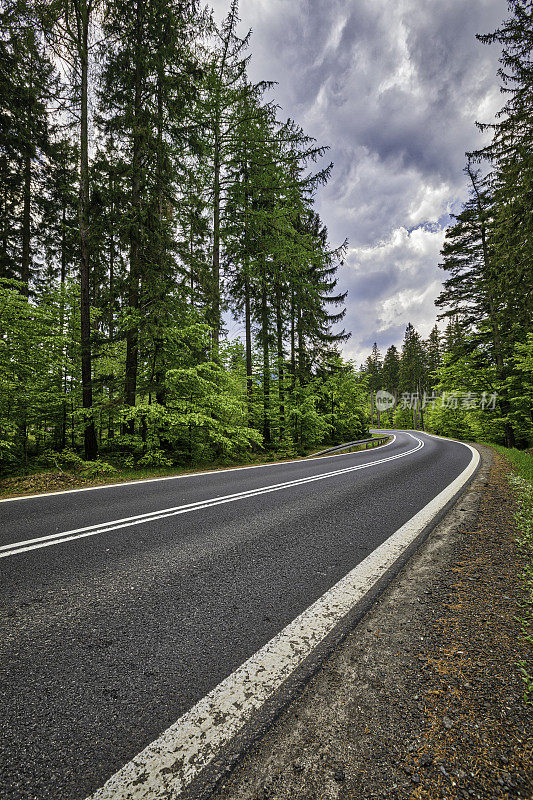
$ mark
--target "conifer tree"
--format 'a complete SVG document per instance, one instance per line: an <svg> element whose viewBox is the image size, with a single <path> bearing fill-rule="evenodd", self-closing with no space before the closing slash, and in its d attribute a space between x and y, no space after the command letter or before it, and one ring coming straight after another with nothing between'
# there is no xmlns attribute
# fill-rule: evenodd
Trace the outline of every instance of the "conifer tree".
<svg viewBox="0 0 533 800"><path fill-rule="evenodd" d="M164 398L163 333L167 299L176 283L177 271L174 232L177 197L176 164L183 154L190 117L187 111L197 77L197 72L190 44L192 24L196 20L194 4L178 3L173 0L161 0L148 4L137 0L133 14L129 14L130 4L118 2L106 6L103 26L107 41L114 41L113 47L106 46L100 89L100 123L105 133L114 140L127 182L124 215L129 267L125 300L126 312L123 318L126 343L124 375L124 401L132 410L124 428L130 436L135 433L135 410L139 386L139 355L152 364L148 369L150 386L155 389L160 401ZM149 341L152 352L141 351Z"/></svg>
<svg viewBox="0 0 533 800"><path fill-rule="evenodd" d="M505 384L510 368L510 358L513 348L511 310L498 290L500 268L492 241L492 225L494 198L488 179L482 180L478 172L468 165L466 170L472 185L471 195L455 222L447 231L442 253L443 260L441 267L450 273L450 277L444 282L444 288L436 302L436 306L446 308L440 318L453 317L462 334L463 348L466 354L481 346L488 351L498 371L502 396L502 411L505 416L509 406ZM505 424L507 446L514 446L514 431L511 423L508 419Z"/></svg>
<svg viewBox="0 0 533 800"><path fill-rule="evenodd" d="M438 383L438 371L442 361L441 339L440 332L436 324L431 331L427 341L425 342L426 360L426 365L428 373L427 379L427 383L430 388L434 389Z"/></svg>
<svg viewBox="0 0 533 800"><path fill-rule="evenodd" d="M400 361L398 350L393 344L387 350L383 361L382 376L383 387L396 397L398 393Z"/></svg>
<svg viewBox="0 0 533 800"><path fill-rule="evenodd" d="M419 412L422 429L424 427L423 414L420 403L426 384L426 368L424 347L420 336L412 324L408 323L403 341L399 376L399 388L401 392L407 393L414 398L413 407L413 414L414 426L417 427Z"/></svg>
<svg viewBox="0 0 533 800"><path fill-rule="evenodd" d="M28 297L35 268L35 238L38 221L38 198L46 193L47 162L51 138L51 127L47 109L57 97L58 87L56 72L39 36L38 18L32 4L26 0L9 0L0 13L0 26L4 33L0 48L0 65L2 69L2 108L0 113L3 123L0 138L0 180L3 191L2 203L4 210L2 244L0 262L1 276L20 278L22 292ZM14 224L16 216L20 218L20 224Z"/></svg>

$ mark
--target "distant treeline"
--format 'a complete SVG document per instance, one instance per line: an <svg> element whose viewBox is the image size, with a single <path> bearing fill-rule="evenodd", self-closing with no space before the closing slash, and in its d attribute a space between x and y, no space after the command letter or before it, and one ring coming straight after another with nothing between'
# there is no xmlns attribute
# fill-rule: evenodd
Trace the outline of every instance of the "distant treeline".
<svg viewBox="0 0 533 800"><path fill-rule="evenodd" d="M523 391L510 396L499 394L500 387L479 362L476 368L470 359L465 359L465 342L462 328L458 320L453 317L442 333L436 324L425 341L411 324L407 325L402 347L390 346L383 357L376 343L359 371L368 389L366 411L371 425L379 427L414 428L465 440L505 443L508 425L515 437L513 446L526 447L531 444L531 423L530 412L533 390L531 383L531 365L520 359L516 362L515 379L522 383ZM380 407L380 389L388 392L394 399L389 408ZM501 405L509 402L508 413L504 413Z"/></svg>

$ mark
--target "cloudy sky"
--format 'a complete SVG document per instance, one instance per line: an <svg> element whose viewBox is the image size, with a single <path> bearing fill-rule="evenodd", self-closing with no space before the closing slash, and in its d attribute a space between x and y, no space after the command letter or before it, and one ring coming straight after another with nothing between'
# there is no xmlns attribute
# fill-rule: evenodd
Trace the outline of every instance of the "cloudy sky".
<svg viewBox="0 0 533 800"><path fill-rule="evenodd" d="M272 95L282 107L280 116L293 118L321 143L331 146L328 155L335 165L331 181L317 195L317 208L328 227L333 246L349 238L349 253L338 280L343 289L348 289L346 327L353 335L345 347L346 354L362 361L375 339L383 352L391 344L400 344L408 320L426 337L436 318L434 304L444 274L438 269L439 253L450 212L458 211L465 196L464 153L483 143L474 121L489 121L502 103L496 74L498 49L478 43L474 33L492 31L506 15L506 0L241 0L241 32L252 28L250 76L254 80L267 79L279 82ZM226 10L228 2L214 0L217 18Z"/></svg>

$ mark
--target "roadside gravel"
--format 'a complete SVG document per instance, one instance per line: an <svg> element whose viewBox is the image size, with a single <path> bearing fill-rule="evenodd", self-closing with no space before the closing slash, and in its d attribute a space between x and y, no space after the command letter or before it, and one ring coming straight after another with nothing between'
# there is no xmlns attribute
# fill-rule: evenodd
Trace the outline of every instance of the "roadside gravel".
<svg viewBox="0 0 533 800"><path fill-rule="evenodd" d="M533 796L532 737L533 708L524 702L524 686L516 663L532 658L520 636L515 614L523 596L520 574L523 564L515 543L512 516L514 498L506 480L507 466L491 449L479 447L484 461L471 487L436 529L384 594L266 734L222 783L213 796L218 800L309 800L410 798L414 800L453 800L460 798L524 800Z"/></svg>

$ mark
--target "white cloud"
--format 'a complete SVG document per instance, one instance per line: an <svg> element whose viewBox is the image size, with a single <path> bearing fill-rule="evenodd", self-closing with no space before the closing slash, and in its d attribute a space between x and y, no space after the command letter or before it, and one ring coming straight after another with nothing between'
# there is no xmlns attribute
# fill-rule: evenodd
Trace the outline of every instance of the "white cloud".
<svg viewBox="0 0 533 800"><path fill-rule="evenodd" d="M387 240L379 242L372 246L349 249L346 261L345 277L349 291L347 316L359 320L359 336L353 336L346 346L347 354L359 361L364 360L373 341L377 341L381 349L385 350L389 345L401 343L407 322L411 322L425 338L435 323L434 302L441 289L441 276L438 265L444 234L444 230L419 227L410 231L401 226L393 231Z"/></svg>
<svg viewBox="0 0 533 800"><path fill-rule="evenodd" d="M349 238L352 248L339 277L340 288L349 290L345 326L354 333L345 350L360 359L376 338L382 348L401 341L408 320L426 335L435 318L434 303L443 275L438 268L440 250L450 210L458 208L465 197L464 152L480 147L484 138L475 125L476 120L490 121L502 103L496 75L498 48L481 45L474 34L494 30L508 13L506 0L331 0L327 4L302 0L243 0L241 5L242 31L253 28L251 78L279 81L273 95L286 116L292 116L310 134L331 147L326 157L336 163L330 183L318 193L317 208L327 225L333 245ZM229 4L216 0L218 18Z"/></svg>

